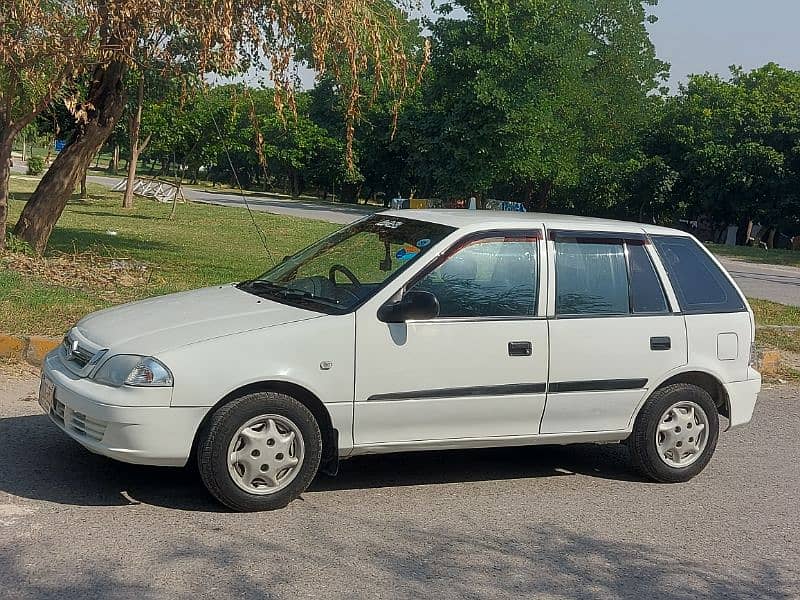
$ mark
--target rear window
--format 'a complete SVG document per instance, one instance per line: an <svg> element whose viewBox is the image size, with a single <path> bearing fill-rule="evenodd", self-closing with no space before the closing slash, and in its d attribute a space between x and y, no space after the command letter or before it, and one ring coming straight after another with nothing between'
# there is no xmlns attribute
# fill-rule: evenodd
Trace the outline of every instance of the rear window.
<svg viewBox="0 0 800 600"><path fill-rule="evenodd" d="M744 310L745 306L741 296L722 271L693 238L678 236L653 236L653 241L664 264L683 311L687 313L710 313L735 312Z"/></svg>

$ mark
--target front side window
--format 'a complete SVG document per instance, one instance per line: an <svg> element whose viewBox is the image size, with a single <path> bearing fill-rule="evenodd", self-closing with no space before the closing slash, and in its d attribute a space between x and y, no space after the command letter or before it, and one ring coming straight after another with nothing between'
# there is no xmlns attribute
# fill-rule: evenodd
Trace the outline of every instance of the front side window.
<svg viewBox="0 0 800 600"><path fill-rule="evenodd" d="M657 273L642 240L612 240L570 237L556 239L556 314L565 316L586 315L661 314L668 311L667 301Z"/></svg>
<svg viewBox="0 0 800 600"><path fill-rule="evenodd" d="M725 312L735 312L745 310L745 305L739 293L720 269L693 238L681 236L654 236L653 241L667 272L683 311L688 313Z"/></svg>
<svg viewBox="0 0 800 600"><path fill-rule="evenodd" d="M440 318L532 317L536 314L538 286L538 254L537 239L533 237L493 236L472 241L459 248L409 289L432 292L440 302Z"/></svg>
<svg viewBox="0 0 800 600"><path fill-rule="evenodd" d="M351 310L373 295L390 280L429 251L455 229L444 225L392 216L376 215L357 222L338 231L290 257L258 278L240 283L238 287L245 291L281 302L330 313L343 313Z"/></svg>

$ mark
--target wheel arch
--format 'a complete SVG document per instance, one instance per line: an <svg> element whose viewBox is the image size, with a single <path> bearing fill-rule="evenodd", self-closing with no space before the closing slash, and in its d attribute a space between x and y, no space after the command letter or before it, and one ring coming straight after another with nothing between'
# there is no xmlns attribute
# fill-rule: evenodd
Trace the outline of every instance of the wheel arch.
<svg viewBox="0 0 800 600"><path fill-rule="evenodd" d="M338 432L333 426L331 415L318 396L309 390L298 384L279 380L265 380L247 384L233 390L227 394L208 410L196 431L189 461L195 460L198 441L202 432L214 413L222 406L236 399L252 393L263 392L275 392L288 395L300 402L311 412L319 425L322 438L322 459L319 470L334 476L338 470L339 455L338 442Z"/></svg>
<svg viewBox="0 0 800 600"><path fill-rule="evenodd" d="M727 390L719 377L707 371L699 370L688 370L673 374L661 381L651 389L633 416L632 424L644 404L656 391L670 385L678 383L684 383L694 385L708 392L711 397L714 401L720 414L730 420L730 399Z"/></svg>

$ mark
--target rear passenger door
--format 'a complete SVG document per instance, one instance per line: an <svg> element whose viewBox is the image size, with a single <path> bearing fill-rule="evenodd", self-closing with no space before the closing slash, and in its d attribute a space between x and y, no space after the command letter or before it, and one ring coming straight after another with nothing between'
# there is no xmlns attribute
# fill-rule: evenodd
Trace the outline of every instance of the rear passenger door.
<svg viewBox="0 0 800 600"><path fill-rule="evenodd" d="M558 433L625 430L635 410L653 383L661 379L664 374L687 362L686 333L683 316L672 311L654 260L654 250L643 234L627 233L551 231L548 242L551 269L554 274L554 284L550 291L550 368L548 394L540 433Z"/></svg>

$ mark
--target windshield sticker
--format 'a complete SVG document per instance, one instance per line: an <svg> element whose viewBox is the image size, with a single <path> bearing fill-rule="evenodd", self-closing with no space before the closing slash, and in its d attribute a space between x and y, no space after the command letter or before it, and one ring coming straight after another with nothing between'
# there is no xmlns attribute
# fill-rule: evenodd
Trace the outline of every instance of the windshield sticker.
<svg viewBox="0 0 800 600"><path fill-rule="evenodd" d="M406 261L411 259L415 257L420 251L418 247L408 244L398 250L396 254L396 258L402 261Z"/></svg>
<svg viewBox="0 0 800 600"><path fill-rule="evenodd" d="M431 244L431 240L427 238L425 238L417 241L416 246L419 248L425 248Z"/></svg>
<svg viewBox="0 0 800 600"><path fill-rule="evenodd" d="M383 220L374 224L379 227L383 227L391 229L397 229L403 225L403 221L389 220Z"/></svg>

